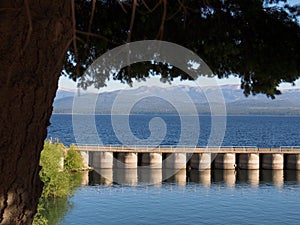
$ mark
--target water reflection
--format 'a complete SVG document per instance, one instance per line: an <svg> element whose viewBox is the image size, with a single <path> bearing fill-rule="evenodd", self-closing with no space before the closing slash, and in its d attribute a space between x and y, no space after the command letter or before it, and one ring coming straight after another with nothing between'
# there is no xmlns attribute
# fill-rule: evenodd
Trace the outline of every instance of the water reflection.
<svg viewBox="0 0 300 225"><path fill-rule="evenodd" d="M89 185L99 185L97 184L105 185L109 185L113 184L113 169L105 169L95 168L95 171L91 173L89 173Z"/></svg>
<svg viewBox="0 0 300 225"><path fill-rule="evenodd" d="M47 198L43 196L39 199L38 211L35 217L33 224L36 225L42 224L53 225L61 224L61 222L66 214L67 215L72 208L72 205L70 204L69 197L73 195L75 191L80 188L80 184L87 184L91 176L96 176L96 173L79 172L77 173L73 173L69 174L69 185L60 187L61 186L56 186L56 191L64 191L65 195L58 197L49 197Z"/></svg>
<svg viewBox="0 0 300 225"><path fill-rule="evenodd" d="M207 169L209 170L204 170L200 171L196 170L191 170L189 174L190 182L199 183L203 184L204 186L209 187L211 184L211 170Z"/></svg>
<svg viewBox="0 0 300 225"><path fill-rule="evenodd" d="M175 169L164 169L163 172L163 176L164 178L169 177L163 181L167 183L172 183L176 184L180 186L185 186L187 178L186 169L177 170Z"/></svg>
<svg viewBox="0 0 300 225"><path fill-rule="evenodd" d="M286 170L284 174L285 181L288 183L300 183L300 170Z"/></svg>
<svg viewBox="0 0 300 225"><path fill-rule="evenodd" d="M259 183L259 176L260 170L238 170L237 173L237 182L239 182L241 184L249 184L253 187L258 187Z"/></svg>
<svg viewBox="0 0 300 225"><path fill-rule="evenodd" d="M262 182L265 183L272 184L278 187L282 187L284 183L284 171L282 170L260 170L260 177Z"/></svg>
<svg viewBox="0 0 300 225"><path fill-rule="evenodd" d="M120 169L117 168L113 169L113 181L118 184L123 184L127 185L134 186L138 184L138 172L137 168L126 168Z"/></svg>
<svg viewBox="0 0 300 225"><path fill-rule="evenodd" d="M234 170L223 170L215 169L214 171L213 169L212 178L214 183L223 183L227 185L229 187L234 187L236 182L236 171Z"/></svg>
<svg viewBox="0 0 300 225"><path fill-rule="evenodd" d="M172 183L181 186L186 186L189 182L202 184L203 186L210 187L212 184L217 185L225 185L231 188L235 187L236 184L243 185L249 185L252 187L257 187L261 184L266 184L281 187L286 183L300 183L300 171L290 170L216 170L218 169L201 171L195 170L189 170L183 169L179 170L171 169L166 169L144 168L141 167L137 169L98 169L94 171L90 171L88 174L83 176L82 184L87 184L87 180L86 176L88 176L88 185L112 185L113 183L117 184L133 186L140 185L154 185L158 187L161 187L163 183Z"/></svg>
<svg viewBox="0 0 300 225"><path fill-rule="evenodd" d="M139 183L145 184L147 185L152 184L156 186L161 186L162 184L162 169L150 168L139 168L138 171L138 177Z"/></svg>

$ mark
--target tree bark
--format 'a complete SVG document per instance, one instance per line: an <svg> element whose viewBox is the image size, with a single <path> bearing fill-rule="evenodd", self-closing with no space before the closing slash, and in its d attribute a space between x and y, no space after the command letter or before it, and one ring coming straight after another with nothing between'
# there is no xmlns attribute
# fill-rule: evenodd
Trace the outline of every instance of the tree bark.
<svg viewBox="0 0 300 225"><path fill-rule="evenodd" d="M47 133L47 128L52 111L52 105L58 85L58 80L72 36L71 1L67 0L45 0L41 1L35 0L14 0L9 1L0 1L0 224L31 224L34 216L42 189L42 183L39 177L39 165L40 155Z"/></svg>

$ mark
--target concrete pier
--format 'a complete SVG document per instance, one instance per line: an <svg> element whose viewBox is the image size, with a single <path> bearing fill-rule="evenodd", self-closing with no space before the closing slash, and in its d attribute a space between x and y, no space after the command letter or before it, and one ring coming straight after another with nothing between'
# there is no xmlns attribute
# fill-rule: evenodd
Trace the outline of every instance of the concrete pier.
<svg viewBox="0 0 300 225"><path fill-rule="evenodd" d="M216 169L233 170L235 169L236 165L236 157L235 153L220 153L219 155L218 153L214 161L214 168Z"/></svg>
<svg viewBox="0 0 300 225"><path fill-rule="evenodd" d="M260 165L260 163L259 154L254 154L248 153L250 154L239 154L238 157L238 165L237 165L239 169L252 170L258 170Z"/></svg>
<svg viewBox="0 0 300 225"><path fill-rule="evenodd" d="M105 146L86 145L82 146L75 146L76 150L80 151L84 161L90 166L101 168L112 168L113 166L119 168L137 168L137 166L141 166L153 168L181 169L186 168L186 163L187 157L191 157L189 164L192 169L200 170L212 168L218 169L233 170L236 166L240 169L250 170L265 169L280 169L300 170L300 147L267 148L245 147L210 147L187 147L183 146L174 148L175 147L163 147L159 146L154 148L150 146ZM213 159L214 159L213 163L208 163Z"/></svg>
<svg viewBox="0 0 300 225"><path fill-rule="evenodd" d="M167 154L166 155L166 159L164 161L164 167L167 169L185 169L186 167L186 153L169 153Z"/></svg>
<svg viewBox="0 0 300 225"><path fill-rule="evenodd" d="M117 161L116 159L117 168L137 168L138 159L137 154L138 153L129 152L125 152L127 153L120 152L119 154L118 152Z"/></svg>
<svg viewBox="0 0 300 225"><path fill-rule="evenodd" d="M89 166L89 162L90 164L89 160L89 156L90 152L88 151L80 151L80 153L83 159L83 164L84 168L88 168Z"/></svg>
<svg viewBox="0 0 300 225"><path fill-rule="evenodd" d="M261 161L261 165L262 169L273 170L280 170L284 169L284 158L283 154L262 154Z"/></svg>
<svg viewBox="0 0 300 225"><path fill-rule="evenodd" d="M285 168L291 170L300 170L300 155L298 154L286 154L285 165L286 165Z"/></svg>
<svg viewBox="0 0 300 225"><path fill-rule="evenodd" d="M90 165L94 168L100 168L100 157L101 153L100 155L101 152L91 152L90 163Z"/></svg>
<svg viewBox="0 0 300 225"><path fill-rule="evenodd" d="M81 184L84 185L89 185L89 171L85 171L82 173L82 177Z"/></svg>
<svg viewBox="0 0 300 225"><path fill-rule="evenodd" d="M209 153L204 153L200 154L197 153L193 154L190 160L190 165L192 169L201 170L206 170L211 168L211 154Z"/></svg>
<svg viewBox="0 0 300 225"><path fill-rule="evenodd" d="M113 153L111 152L93 152L92 161L91 166L94 168L110 169L113 168Z"/></svg>
<svg viewBox="0 0 300 225"><path fill-rule="evenodd" d="M145 167L161 169L162 167L162 153L142 153L142 159L141 166Z"/></svg>

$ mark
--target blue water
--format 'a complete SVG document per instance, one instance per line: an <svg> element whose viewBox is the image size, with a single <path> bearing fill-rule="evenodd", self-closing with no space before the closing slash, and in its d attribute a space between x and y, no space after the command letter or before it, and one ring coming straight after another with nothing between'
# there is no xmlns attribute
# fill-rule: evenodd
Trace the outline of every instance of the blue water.
<svg viewBox="0 0 300 225"><path fill-rule="evenodd" d="M165 184L160 188L144 186L139 187L97 186L89 186L78 191L72 201L75 206L73 210L65 217L63 224L146 224L299 224L300 214L299 216L300 197L299 186L295 186L291 185L287 188L279 189L273 186L262 185L258 188L253 188L250 186L237 186L233 189L216 185L206 188L198 184L190 184L185 187L181 187L173 184Z"/></svg>
<svg viewBox="0 0 300 225"><path fill-rule="evenodd" d="M128 185L124 185L108 182L95 172L89 174L88 181L78 189L70 199L71 208L61 221L62 225L105 224L300 224L300 171L213 171L203 176L198 171L189 171L177 174L167 180L152 185L141 181L145 179L150 179L152 175L136 170L133 176L126 177L127 172L123 173L124 179L128 179ZM228 116L226 132L222 146L250 146L265 147L300 146L300 117L252 116ZM49 137L56 138L68 145L76 142L73 132L71 115L53 115L51 119L52 124L49 128ZM96 125L99 136L103 144L122 144L115 133L111 123L111 118L107 115L96 115ZM163 145L177 145L180 138L180 120L179 116L164 115L160 117L165 121L167 128L167 134L159 144ZM153 115L133 115L129 118L131 132L140 139L145 139L151 136L148 125ZM199 116L201 131L196 145L202 146L206 144L210 133L211 118L207 116ZM82 116L81 127L85 129L85 116ZM89 139L90 135L86 134L87 143L93 143L93 140ZM110 176L115 176L116 172L112 171Z"/></svg>
<svg viewBox="0 0 300 225"><path fill-rule="evenodd" d="M268 147L293 146L300 146L300 117L276 116L228 116L226 119L227 121L224 140L221 144L223 146L245 146ZM139 139L148 138L150 134L149 125L149 121L153 118L158 116L165 121L167 128L166 135L159 144L162 145L177 145L179 141L181 133L181 126L180 117L175 115L131 115L129 118L130 132ZM72 115L60 115L56 114L51 117L51 125L48 130L48 137L57 138L66 145L76 142L73 132L72 119ZM124 144L117 137L113 127L110 115L96 115L95 118L98 135L102 144L109 145ZM199 116L200 131L198 141L195 145L200 146L206 146L211 132L211 116ZM87 131L82 133L85 144L100 144L94 140L90 140L90 136ZM86 121L89 116L80 115L79 126L82 130L86 129ZM125 120L126 116L120 116L121 120ZM122 129L122 124L117 128ZM189 139L185 143L189 145ZM193 128L193 123L189 125ZM154 144L149 142L148 145ZM140 144L137 141L136 145Z"/></svg>

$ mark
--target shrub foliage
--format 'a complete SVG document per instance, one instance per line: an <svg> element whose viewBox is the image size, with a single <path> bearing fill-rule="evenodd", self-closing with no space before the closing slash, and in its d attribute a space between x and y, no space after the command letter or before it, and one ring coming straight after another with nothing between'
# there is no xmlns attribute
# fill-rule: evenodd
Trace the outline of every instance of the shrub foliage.
<svg viewBox="0 0 300 225"><path fill-rule="evenodd" d="M73 194L75 189L80 186L82 174L79 173L75 174L70 171L80 171L83 167L83 161L80 153L75 150L74 146L71 146L69 150L61 143L52 143L52 141L45 141L44 148L41 154L41 159L40 163L42 167L40 174L41 179L44 183L42 195L39 200L38 211L34 218L33 225L57 224L67 212L69 207L68 196Z"/></svg>

